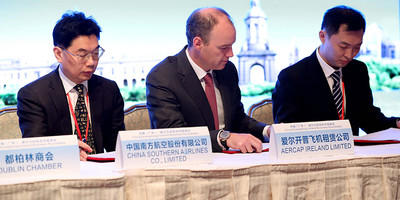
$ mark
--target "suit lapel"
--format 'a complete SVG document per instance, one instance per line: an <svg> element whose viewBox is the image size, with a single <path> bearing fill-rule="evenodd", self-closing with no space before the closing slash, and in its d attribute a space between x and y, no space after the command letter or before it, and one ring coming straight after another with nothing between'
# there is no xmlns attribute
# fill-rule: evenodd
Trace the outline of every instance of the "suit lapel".
<svg viewBox="0 0 400 200"><path fill-rule="evenodd" d="M101 83L96 75L93 75L91 79L88 82L89 97L90 111L91 120L93 131L95 138L99 138L99 136L95 136L100 133L102 132L96 128L100 127L101 119L102 108L103 102L102 96L104 91L100 88L102 88Z"/></svg>
<svg viewBox="0 0 400 200"><path fill-rule="evenodd" d="M61 119L61 121L57 121L53 123L61 123L63 128L67 131L64 132L67 132L72 133L71 115L69 109L68 100L66 97L65 90L62 83L60 76L58 72L58 68L56 68L52 73L50 77L49 87L50 89L48 94L50 97L52 101L55 108L55 113L57 113L61 117L55 118L56 120Z"/></svg>
<svg viewBox="0 0 400 200"><path fill-rule="evenodd" d="M230 113L232 112L232 110L230 106L231 105L231 100L232 96L231 92L230 87L226 81L229 80L229 77L223 77L228 74L226 73L228 72L223 72L226 70L216 70L214 71L218 84L218 88L220 92L223 106L224 110L224 116L226 129L230 129L231 121L231 117L229 117L234 115Z"/></svg>
<svg viewBox="0 0 400 200"><path fill-rule="evenodd" d="M355 107L356 106L352 106L357 102L352 102L353 98L354 100L354 95L358 95L359 94L359 90L352 88L356 88L358 87L353 87L354 84L352 83L355 83L360 80L355 78L355 77L359 77L359 74L353 74L351 69L353 64L353 62L350 62L346 67L342 68L342 76L344 87L343 85L345 98L346 103L345 116L346 119L350 119L353 110L351 109Z"/></svg>
<svg viewBox="0 0 400 200"><path fill-rule="evenodd" d="M316 96L321 96L317 99L319 99L322 101L318 103L324 104L326 105L329 111L328 115L334 117L338 117L336 107L333 98L331 90L324 73L320 64L317 58L316 52L314 52L311 56L310 62L311 62L309 70L306 71L306 73L309 73L309 77L306 78L312 81L311 85L310 86L315 88L315 90L310 90L315 93L308 94L313 98Z"/></svg>
<svg viewBox="0 0 400 200"><path fill-rule="evenodd" d="M198 78L187 58L185 51L187 47L186 47L180 52L179 52L177 56L178 60L178 71L182 78L182 84L187 93L188 93L194 102L210 130L215 130L212 111L204 91Z"/></svg>

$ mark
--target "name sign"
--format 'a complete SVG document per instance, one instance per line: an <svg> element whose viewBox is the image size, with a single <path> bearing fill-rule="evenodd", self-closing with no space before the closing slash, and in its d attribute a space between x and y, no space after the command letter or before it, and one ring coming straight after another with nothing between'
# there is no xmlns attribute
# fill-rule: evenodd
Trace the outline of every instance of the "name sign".
<svg viewBox="0 0 400 200"><path fill-rule="evenodd" d="M140 130L124 131L120 131L118 137L117 141L115 162L117 167L125 169L134 168L145 168L154 166L171 165L180 165L200 163L212 163L212 153L209 132L207 127L194 127L192 128L179 128L157 129Z"/></svg>
<svg viewBox="0 0 400 200"><path fill-rule="evenodd" d="M354 154L354 145L353 136L350 124L348 120L337 120L333 121L323 121L300 123L293 123L273 124L272 126L270 138L270 154L272 158L281 159L287 159L307 157L312 157L332 155L337 155Z"/></svg>
<svg viewBox="0 0 400 200"><path fill-rule="evenodd" d="M0 140L0 179L7 178L14 178L32 176L57 176L61 174L67 174L79 173L80 169L78 144L76 136L72 135L65 136L58 136L40 137L16 139L10 139Z"/></svg>

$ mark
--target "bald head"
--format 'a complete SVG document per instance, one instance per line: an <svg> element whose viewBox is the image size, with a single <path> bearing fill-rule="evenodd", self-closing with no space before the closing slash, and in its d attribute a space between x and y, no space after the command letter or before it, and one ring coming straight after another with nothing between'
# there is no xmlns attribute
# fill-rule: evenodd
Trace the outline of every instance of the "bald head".
<svg viewBox="0 0 400 200"><path fill-rule="evenodd" d="M209 7L207 8L199 8L192 12L187 21L186 28L186 34L188 42L189 47L193 46L193 39L196 37L200 37L206 45L207 43L208 45L210 33L215 26L220 23L230 23L233 27L233 23L228 13L224 10L220 8L214 7Z"/></svg>

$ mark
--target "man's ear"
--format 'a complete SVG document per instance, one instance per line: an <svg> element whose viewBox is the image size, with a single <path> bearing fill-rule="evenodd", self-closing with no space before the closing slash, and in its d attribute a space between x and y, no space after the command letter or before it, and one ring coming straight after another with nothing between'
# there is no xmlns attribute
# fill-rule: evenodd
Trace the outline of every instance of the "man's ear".
<svg viewBox="0 0 400 200"><path fill-rule="evenodd" d="M198 50L200 50L202 48L203 44L204 44L202 39L201 38L197 36L197 38L196 36L193 40L193 47Z"/></svg>
<svg viewBox="0 0 400 200"><path fill-rule="evenodd" d="M59 47L55 46L53 49L53 54L54 52L55 57L59 63L62 63L62 52L63 50Z"/></svg>
<svg viewBox="0 0 400 200"><path fill-rule="evenodd" d="M326 32L327 31L321 30L319 33L319 37L321 42L324 44L328 36Z"/></svg>

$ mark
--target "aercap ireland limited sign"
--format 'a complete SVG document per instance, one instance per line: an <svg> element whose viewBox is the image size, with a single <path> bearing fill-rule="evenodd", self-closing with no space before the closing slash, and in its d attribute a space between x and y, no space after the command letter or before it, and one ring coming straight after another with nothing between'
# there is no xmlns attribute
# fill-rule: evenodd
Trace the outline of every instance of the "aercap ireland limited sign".
<svg viewBox="0 0 400 200"><path fill-rule="evenodd" d="M331 155L337 155L354 154L354 144L352 132L350 124L348 120L337 120L333 121L322 121L299 123L273 124L270 141L270 154L272 158L283 159L324 156Z"/></svg>

